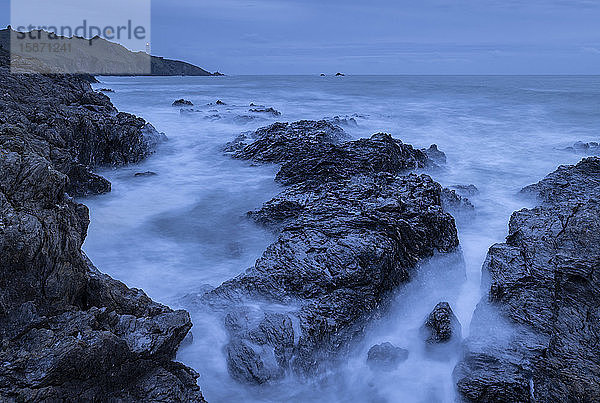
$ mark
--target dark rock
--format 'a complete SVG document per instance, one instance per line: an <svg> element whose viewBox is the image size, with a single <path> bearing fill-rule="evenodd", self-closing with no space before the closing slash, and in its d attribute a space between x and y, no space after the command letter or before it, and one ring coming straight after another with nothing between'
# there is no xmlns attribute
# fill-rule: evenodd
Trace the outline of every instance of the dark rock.
<svg viewBox="0 0 600 403"><path fill-rule="evenodd" d="M135 173L134 177L147 177L159 175L155 172L151 171L144 171L146 172L141 172Z"/></svg>
<svg viewBox="0 0 600 403"><path fill-rule="evenodd" d="M217 100L215 104L218 105L226 105L226 103L222 102L224 101L218 100Z"/></svg>
<svg viewBox="0 0 600 403"><path fill-rule="evenodd" d="M400 363L405 361L409 355L409 351L405 349L397 347L388 342L372 346L368 353L367 362L371 369L386 371L392 371L396 369Z"/></svg>
<svg viewBox="0 0 600 403"><path fill-rule="evenodd" d="M325 121L303 121L292 123L278 123L241 136L227 146L227 151L235 157L260 162L277 162L283 164L276 180L291 185L259 210L249 214L251 218L270 227L279 234L277 241L270 245L253 267L207 294L205 300L216 309L224 309L231 340L227 350L230 374L243 382L262 383L279 379L289 371L312 375L337 357L347 353L352 340L361 337L368 320L378 315L387 303L389 294L410 279L417 264L437 251L448 252L456 249L458 241L454 220L441 206L442 187L426 175L409 174L410 168L430 166L430 162L425 154L385 134L376 134L372 138L340 143L345 136L342 129ZM239 312L245 307L257 306L251 301L268 301L255 313ZM281 305L275 317L270 312L270 303Z"/></svg>
<svg viewBox="0 0 600 403"><path fill-rule="evenodd" d="M174 101L172 105L173 106L193 106L193 104L191 101L183 99L179 99L175 101Z"/></svg>
<svg viewBox="0 0 600 403"><path fill-rule="evenodd" d="M114 90L107 88L102 88L97 91L101 92L105 92L112 93L114 92Z"/></svg>
<svg viewBox="0 0 600 403"><path fill-rule="evenodd" d="M435 307L426 320L422 328L425 338L426 343L433 344L448 343L452 341L456 341L460 342L462 335L462 328L459 321L454 314L450 306L447 302L440 302Z"/></svg>
<svg viewBox="0 0 600 403"><path fill-rule="evenodd" d="M442 165L446 164L447 161L445 153L439 150L436 144L432 144L428 149L423 149L423 152L432 160L438 164Z"/></svg>
<svg viewBox="0 0 600 403"><path fill-rule="evenodd" d="M339 72L337 73L336 74L337 77L341 76L345 76L346 75L340 72Z"/></svg>
<svg viewBox="0 0 600 403"><path fill-rule="evenodd" d="M340 117L342 116L335 116L332 118L326 118L324 119L335 125L349 127L358 127L358 123L354 117L346 116Z"/></svg>
<svg viewBox="0 0 600 403"><path fill-rule="evenodd" d="M269 126L259 129L254 132L243 133L234 140L226 145L224 151L237 159L248 159L254 162L283 162L288 158L292 158L298 151L298 147L306 148L313 144L332 143L340 141L348 137L342 128L325 121L301 121L292 123L275 123Z"/></svg>
<svg viewBox="0 0 600 403"><path fill-rule="evenodd" d="M109 189L111 184L87 170L91 165L124 163L138 161L150 152L142 132L146 123L141 119L117 112L105 96L91 90L88 80L73 76L11 75L6 63L0 66L0 88L13 96L0 105L0 401L203 401L194 371L173 361L178 345L193 325L186 311L174 311L149 299L141 290L131 289L97 270L81 250L89 224L88 209L65 194L100 193ZM84 105L98 106L96 113Z"/></svg>
<svg viewBox="0 0 600 403"><path fill-rule="evenodd" d="M536 208L517 211L511 217L507 242L491 246L483 268L485 283L488 293L479 304L473 318L470 335L464 346L465 355L454 371L458 390L464 400L473 401L598 401L600 397L600 363L598 359L597 341L600 336L600 319L597 308L600 304L600 167L600 158L588 158L573 166L562 166L539 183L525 188L522 193L536 196L540 204Z"/></svg>
<svg viewBox="0 0 600 403"><path fill-rule="evenodd" d="M579 141L575 143L574 142L573 146L565 148L564 150L567 151L583 155L600 155L600 143L596 142L590 142L586 143Z"/></svg>
<svg viewBox="0 0 600 403"><path fill-rule="evenodd" d="M455 215L469 214L474 212L475 208L468 198L461 196L454 190L444 188L442 191L442 203L444 208L448 211Z"/></svg>
<svg viewBox="0 0 600 403"><path fill-rule="evenodd" d="M214 76L225 76L225 74L221 73L218 71L215 72L211 74Z"/></svg>
<svg viewBox="0 0 600 403"><path fill-rule="evenodd" d="M264 113L269 114L275 117L281 116L281 112L278 111L271 107L267 108L253 108L249 110L250 112L259 113Z"/></svg>
<svg viewBox="0 0 600 403"><path fill-rule="evenodd" d="M323 73L321 73L320 76L322 77L327 76Z"/></svg>
<svg viewBox="0 0 600 403"><path fill-rule="evenodd" d="M87 79L79 76L24 75L10 74L9 67L0 67L0 92L12 95L0 102L0 145L24 152L30 150L46 160L59 172L68 176L69 180L66 190L73 197L102 193L110 190L110 183L90 171L97 166L114 166L139 162L151 154L164 137L142 119L116 110L106 95L93 91Z"/></svg>

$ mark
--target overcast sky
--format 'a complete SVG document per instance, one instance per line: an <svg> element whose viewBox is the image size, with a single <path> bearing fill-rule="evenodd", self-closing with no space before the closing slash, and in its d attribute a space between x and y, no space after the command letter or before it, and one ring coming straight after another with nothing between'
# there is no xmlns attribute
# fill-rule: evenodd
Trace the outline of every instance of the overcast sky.
<svg viewBox="0 0 600 403"><path fill-rule="evenodd" d="M600 0L422 0L418 1L376 0L362 1L352 0L152 0L152 49L154 54L189 61L212 71L218 70L230 74L310 74L344 72L350 74L600 74ZM3 27L9 23L9 0L0 0Z"/></svg>

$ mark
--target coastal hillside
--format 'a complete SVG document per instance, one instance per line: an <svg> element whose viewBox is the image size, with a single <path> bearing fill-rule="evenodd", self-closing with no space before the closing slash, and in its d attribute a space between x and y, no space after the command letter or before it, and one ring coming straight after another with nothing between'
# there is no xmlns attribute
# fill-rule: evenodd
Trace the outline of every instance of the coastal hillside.
<svg viewBox="0 0 600 403"><path fill-rule="evenodd" d="M96 75L120 75L137 76L142 75L165 76L205 76L222 75L218 73L211 73L199 67L186 62L154 56L150 56L143 52L133 52L121 45L98 37L93 39L93 47L89 46L90 41L77 37L67 39L70 46L70 57L66 57L61 52L54 55L45 54L42 61L61 71L88 73ZM10 50L10 37L14 32L9 27L0 31L0 47L6 50ZM140 74L141 71L148 71L147 64L150 63L151 74ZM48 66L44 66L44 72L48 72ZM32 68L29 63L26 68ZM113 73L116 71L123 73L117 74ZM42 35L48 34L42 31Z"/></svg>

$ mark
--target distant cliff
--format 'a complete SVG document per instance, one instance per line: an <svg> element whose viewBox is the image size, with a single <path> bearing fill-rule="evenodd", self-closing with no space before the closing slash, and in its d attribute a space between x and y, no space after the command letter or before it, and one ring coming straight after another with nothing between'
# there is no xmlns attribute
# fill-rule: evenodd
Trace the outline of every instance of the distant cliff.
<svg viewBox="0 0 600 403"><path fill-rule="evenodd" d="M89 40L77 37L71 38L61 38L69 43L69 57L60 52L55 54L45 53L40 60L28 57L20 57L21 64L27 71L54 72L89 73L96 75L128 75L135 76L139 75L170 76L180 75L187 76L204 76L223 75L219 73L211 73L201 68L186 62L148 55L143 52L133 52L121 45L98 37L94 38L92 47ZM0 31L0 47L10 51L11 33L16 33L7 28ZM41 31L42 35L48 35L48 33Z"/></svg>

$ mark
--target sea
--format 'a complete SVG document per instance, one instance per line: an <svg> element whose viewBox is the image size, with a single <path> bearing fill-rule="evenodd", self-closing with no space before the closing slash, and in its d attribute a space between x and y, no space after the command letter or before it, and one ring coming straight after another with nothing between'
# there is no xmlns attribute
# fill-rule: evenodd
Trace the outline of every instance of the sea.
<svg viewBox="0 0 600 403"><path fill-rule="evenodd" d="M462 337L468 337L472 313L485 292L480 278L488 247L505 239L511 212L534 205L517 194L522 187L535 183L562 164L574 164L585 156L565 149L578 141L600 141L600 76L227 76L223 77L102 77L94 87L115 90L108 94L117 109L143 117L169 138L145 162L135 165L98 171L112 182L112 193L81 199L90 208L91 222L84 250L99 269L131 287L143 289L150 297L173 308L189 310L194 326L175 359L197 370L204 397L210 402L453 402L456 396L452 373L459 354L441 360L425 353L419 329L437 302L448 301L462 325ZM314 120L338 117L344 130L356 140L382 131L420 149L435 144L448 156L446 166L429 174L444 186L475 185L479 193L469 197L476 213L456 218L461 246L454 261L437 255L417 269L413 280L399 290L386 314L369 324L364 338L352 346L352 353L314 378L300 378L292 374L276 384L253 386L239 384L229 376L224 351L228 338L220 318L200 302L202 293L239 274L251 266L277 235L248 221L246 213L259 207L283 189L273 179L279 167L234 160L223 154L223 146L241 134L278 121ZM373 372L365 362L369 348L384 341L409 350L409 357L392 372ZM282 115L252 112L250 104L274 108ZM173 107L174 99L189 99L195 106ZM460 271L449 269L454 264L461 266Z"/></svg>

